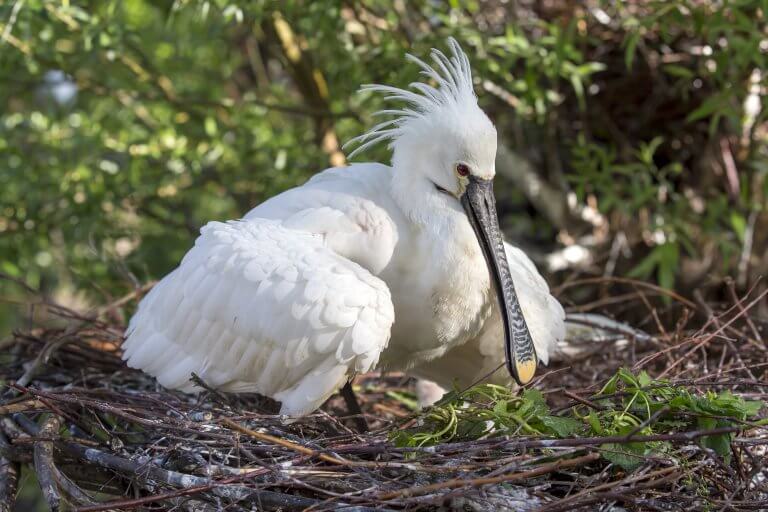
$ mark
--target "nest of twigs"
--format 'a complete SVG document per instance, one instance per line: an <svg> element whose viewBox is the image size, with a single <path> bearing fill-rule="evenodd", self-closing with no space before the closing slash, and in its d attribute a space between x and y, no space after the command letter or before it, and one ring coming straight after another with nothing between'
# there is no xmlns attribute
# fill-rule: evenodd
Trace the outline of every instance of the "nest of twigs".
<svg viewBox="0 0 768 512"><path fill-rule="evenodd" d="M452 395L433 408L420 412L412 411L412 383L402 376L361 376L356 384L372 432L357 434L339 399L332 399L321 411L291 424L270 412L272 404L256 396L225 395L212 390L193 396L162 389L151 377L125 367L119 356L123 327L108 319L126 300L83 315L49 303L42 305L68 320L64 326L17 332L3 343L0 362L0 511L12 510L22 466L34 472L49 508L85 511L146 509L155 510L396 510L417 508L467 510L768 510L768 466L764 400L768 387L764 323L750 314L751 305L763 297L736 300L726 308L651 300L634 285L637 296L623 298L646 310L653 339L606 345L548 369L530 391L518 392L485 386ZM677 322L666 328L662 320L673 310Z"/></svg>

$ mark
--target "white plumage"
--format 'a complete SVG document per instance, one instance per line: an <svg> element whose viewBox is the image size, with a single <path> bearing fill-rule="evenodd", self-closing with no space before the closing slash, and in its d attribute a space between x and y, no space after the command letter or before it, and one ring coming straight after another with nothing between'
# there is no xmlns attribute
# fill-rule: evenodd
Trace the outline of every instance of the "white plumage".
<svg viewBox="0 0 768 512"><path fill-rule="evenodd" d="M486 353L495 358L494 367L504 360L504 343L511 343L515 379L529 380L538 357L543 363L563 336L563 311L528 258L519 249L501 243L490 184L495 172L496 132L474 97L468 59L452 39L450 57L433 50L434 68L411 56L437 88L425 83L411 84L416 92L375 85L366 88L408 104L404 109L383 111L395 116L357 139L360 151L377 142L389 141L393 151L393 167L370 163L326 170L304 184L272 198L253 209L240 221L208 223L183 261L143 299L127 330L123 354L129 365L153 374L163 386L194 392L190 376L193 371L211 386L234 392L259 392L282 402L281 413L297 417L316 409L354 374L377 368L402 370L450 384L455 378L468 383L490 364Z"/></svg>
<svg viewBox="0 0 768 512"><path fill-rule="evenodd" d="M512 379L505 369L500 366L504 360L502 324L498 308L494 308L491 317L487 319L478 335L465 343L450 350L441 357L422 364L412 369L411 375L434 382L444 390L457 388L464 389L476 383L484 382L502 385L512 385ZM566 330L564 310L559 302L550 294L548 285L524 252L505 242L505 249L522 308L541 362L547 364L558 348L558 344L564 339ZM433 402L442 395L442 389L439 395L425 402Z"/></svg>
<svg viewBox="0 0 768 512"><path fill-rule="evenodd" d="M193 371L212 386L232 392L259 392L283 402L285 414L298 415L307 413L347 380L349 372L366 372L374 366L387 343L394 315L389 291L383 282L358 265L326 248L320 235L288 229L276 221L263 219L256 221L212 222L204 227L194 247L185 257L180 266L156 285L141 303L129 326L124 356L130 364L156 376L165 387L194 391L190 376Z"/></svg>

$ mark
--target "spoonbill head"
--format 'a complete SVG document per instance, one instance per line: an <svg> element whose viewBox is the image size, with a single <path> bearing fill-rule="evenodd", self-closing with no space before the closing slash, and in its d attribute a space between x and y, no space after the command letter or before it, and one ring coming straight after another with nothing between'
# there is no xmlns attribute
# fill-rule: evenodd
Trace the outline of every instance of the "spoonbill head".
<svg viewBox="0 0 768 512"><path fill-rule="evenodd" d="M562 337L562 310L534 268L535 280L515 260L511 269L498 224L492 185L495 173L496 131L475 98L468 58L452 38L449 55L433 49L430 65L411 55L407 58L420 67L427 81L412 83L407 90L377 84L362 87L398 104L377 114L391 117L350 142L358 146L353 155L381 142L390 144L393 164L363 163L323 171L302 185L266 200L237 221L208 223L177 269L161 280L142 301L127 330L123 356L130 365L154 375L163 386L190 391L198 390L189 375L194 372L210 386L233 392L257 392L282 402L281 413L298 417L317 408L355 374L378 368L412 371L479 337L485 341L467 347L495 344L505 352L508 374L522 385L533 378L538 358L546 363L548 350ZM439 367L450 374L453 363Z"/></svg>
<svg viewBox="0 0 768 512"><path fill-rule="evenodd" d="M518 299L506 256L496 211L493 183L497 145L497 132L492 122L479 106L474 90L469 60L456 41L449 38L450 56L434 48L431 53L433 66L410 54L405 57L420 67L424 76L435 84L416 82L409 84L415 92L378 84L362 86L362 90L382 93L387 101L405 103L405 108L381 110L377 115L388 115L393 117L375 126L365 134L351 140L350 144L360 144L350 157L378 143L388 141L393 153L392 162L394 171L392 191L399 204L412 219L423 224L441 225L435 218L444 215L444 207L463 210L475 235L480 247L488 268L502 315L507 370L517 383L526 384L533 378L537 364L536 350ZM462 264L472 264L471 259L455 257L456 272L463 272Z"/></svg>

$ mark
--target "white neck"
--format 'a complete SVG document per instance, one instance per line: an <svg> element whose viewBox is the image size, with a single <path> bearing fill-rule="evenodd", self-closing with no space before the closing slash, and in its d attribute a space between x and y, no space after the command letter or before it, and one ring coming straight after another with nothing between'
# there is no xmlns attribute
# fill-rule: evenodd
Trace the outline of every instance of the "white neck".
<svg viewBox="0 0 768 512"><path fill-rule="evenodd" d="M442 348L461 342L476 334L489 313L493 298L491 293L489 273L477 238L461 205L455 197L437 190L427 169L418 168L418 162L409 162L409 167L394 158L394 163L390 185L391 196L409 222L412 231L410 236L403 236L399 239L408 249L395 252L395 258L403 258L392 268L419 269L413 271L413 286L428 301L435 320L433 331L428 338L437 340ZM407 293L417 293L411 290Z"/></svg>
<svg viewBox="0 0 768 512"><path fill-rule="evenodd" d="M434 183L426 176L430 175L419 168L395 166L390 184L391 196L415 229L429 235L423 241L429 240L428 244L440 257L435 263L441 262L449 266L466 259L478 263L483 267L484 261L476 236L460 203L455 197L437 190Z"/></svg>

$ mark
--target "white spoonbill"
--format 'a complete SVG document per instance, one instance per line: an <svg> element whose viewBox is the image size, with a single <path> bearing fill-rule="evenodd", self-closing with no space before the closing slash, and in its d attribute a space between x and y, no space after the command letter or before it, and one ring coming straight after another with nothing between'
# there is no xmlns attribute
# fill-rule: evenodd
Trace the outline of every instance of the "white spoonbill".
<svg viewBox="0 0 768 512"><path fill-rule="evenodd" d="M359 152L377 143L388 142L392 150L392 166L366 163L325 170L303 185L273 197L250 211L241 221L209 222L181 263L145 296L128 327L123 354L129 365L153 374L163 386L195 392L190 376L194 372L213 387L232 392L257 392L281 401L281 414L298 417L314 410L357 373L379 368L409 371L481 336L492 315L500 315L503 336L496 321L497 343L503 342L508 372L519 384L531 381L537 364L562 337L562 310L528 260L515 257L509 266L497 220L492 184L495 173L496 129L477 104L468 59L454 39L449 39L450 57L435 49L431 52L432 66L410 55L430 83L412 83L410 91L377 84L362 88L406 105L379 113L393 117L355 139Z"/></svg>

